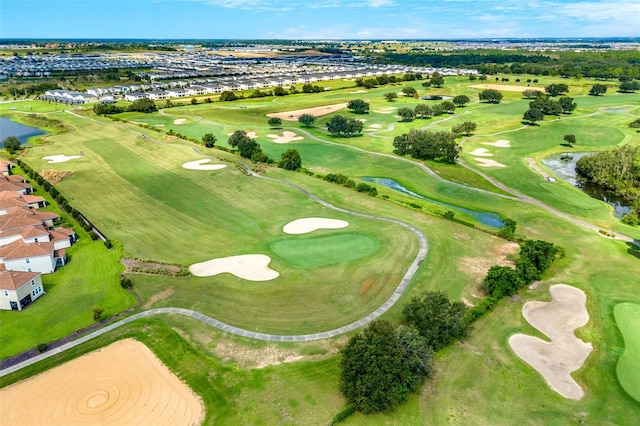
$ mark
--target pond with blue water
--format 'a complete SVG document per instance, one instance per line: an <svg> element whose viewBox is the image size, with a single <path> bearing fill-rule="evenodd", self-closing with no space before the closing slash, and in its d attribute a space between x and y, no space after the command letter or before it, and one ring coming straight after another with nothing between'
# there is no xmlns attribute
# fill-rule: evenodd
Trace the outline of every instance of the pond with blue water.
<svg viewBox="0 0 640 426"><path fill-rule="evenodd" d="M427 201L431 203L446 207L451 210L464 213L472 217L482 224L495 228L500 228L505 225L499 214L494 213L477 211L446 203L428 198L409 190L393 179L376 177L364 177L360 179L365 182L378 184L407 195Z"/></svg>
<svg viewBox="0 0 640 426"><path fill-rule="evenodd" d="M25 144L30 137L37 136L47 133L34 127L24 125L11 120L6 117L0 117L0 142L6 138L10 136L16 136L20 140L22 144Z"/></svg>

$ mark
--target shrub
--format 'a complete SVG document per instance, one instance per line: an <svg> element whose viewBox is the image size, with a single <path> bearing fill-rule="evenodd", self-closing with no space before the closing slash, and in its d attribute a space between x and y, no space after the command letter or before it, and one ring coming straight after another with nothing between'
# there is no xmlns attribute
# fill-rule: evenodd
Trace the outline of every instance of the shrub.
<svg viewBox="0 0 640 426"><path fill-rule="evenodd" d="M93 320L97 322L101 320L103 315L104 309L98 307L94 307L92 310L93 314Z"/></svg>
<svg viewBox="0 0 640 426"><path fill-rule="evenodd" d="M48 347L49 346L45 343L40 343L36 345L36 350L38 353L42 353L46 351Z"/></svg>
<svg viewBox="0 0 640 426"><path fill-rule="evenodd" d="M108 239L107 238L104 242L105 247L110 250L113 246L112 242Z"/></svg>

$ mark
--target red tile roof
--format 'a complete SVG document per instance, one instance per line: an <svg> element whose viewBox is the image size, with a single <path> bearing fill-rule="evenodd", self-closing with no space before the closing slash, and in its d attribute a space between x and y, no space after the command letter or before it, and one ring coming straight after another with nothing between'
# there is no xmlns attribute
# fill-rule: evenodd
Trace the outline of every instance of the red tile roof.
<svg viewBox="0 0 640 426"><path fill-rule="evenodd" d="M13 229L21 229L30 226L42 225L42 221L35 217L23 216L12 216L6 217L0 216L0 231L5 231Z"/></svg>
<svg viewBox="0 0 640 426"><path fill-rule="evenodd" d="M50 256L54 250L54 242L30 243L26 244L23 240L18 240L0 248L0 258L5 261L33 257Z"/></svg>
<svg viewBox="0 0 640 426"><path fill-rule="evenodd" d="M2 270L4 271L0 271L0 290L17 290L41 274L40 272L35 272L7 271Z"/></svg>

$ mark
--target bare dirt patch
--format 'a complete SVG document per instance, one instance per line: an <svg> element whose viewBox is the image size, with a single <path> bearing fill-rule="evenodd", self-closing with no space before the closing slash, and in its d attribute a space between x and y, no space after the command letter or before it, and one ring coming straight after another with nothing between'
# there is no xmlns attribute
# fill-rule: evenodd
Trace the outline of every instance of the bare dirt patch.
<svg viewBox="0 0 640 426"><path fill-rule="evenodd" d="M120 262L125 266L125 273L131 273L151 275L185 276L189 274L188 270L183 266L171 264L147 261L123 257Z"/></svg>
<svg viewBox="0 0 640 426"><path fill-rule="evenodd" d="M586 294L581 290L574 287L562 284L550 286L551 302L532 301L525 303L522 309L523 316L534 327L550 338L550 342L531 336L523 334L515 334L509 338L509 344L516 354L540 373L551 388L566 398L578 400L584 396L584 392L578 383L571 377L571 373L581 368L584 362L593 349L591 343L584 342L576 337L574 333L575 329L584 326L589 320L589 315L586 309Z"/></svg>
<svg viewBox="0 0 640 426"><path fill-rule="evenodd" d="M517 243L511 242L506 242L495 245L487 257L462 257L459 264L460 269L474 279L478 283L482 282L490 267L496 265L514 267L515 265L513 261L509 260L509 257L514 255L519 251L520 247Z"/></svg>
<svg viewBox="0 0 640 426"><path fill-rule="evenodd" d="M249 347L235 343L231 341L219 340L213 350L213 354L225 362L232 362L237 364L241 367L250 369L254 368L258 369L280 364L299 361L303 360L308 361L313 361L323 359L337 354L338 350L334 343L327 341L320 341L311 343L308 345L314 345L313 352L317 352L317 354L311 355L305 355L297 350L289 349L285 349L276 345L269 344L266 347L256 348Z"/></svg>
<svg viewBox="0 0 640 426"><path fill-rule="evenodd" d="M149 299L143 306L144 309L149 309L156 303L165 300L170 297L174 293L175 289L173 286L171 286L160 292L155 294L149 298Z"/></svg>
<svg viewBox="0 0 640 426"><path fill-rule="evenodd" d="M0 412L0 425L59 425L72 426L77 425L130 426L151 425L190 426L201 423L204 417L204 407L201 399L163 364L146 346L132 339L125 339L71 361L38 375L0 390L0 398L3 408Z"/></svg>
<svg viewBox="0 0 640 426"><path fill-rule="evenodd" d="M542 87L530 86L502 85L503 84L477 84L468 87L483 89L493 89L502 91L519 92L523 92L526 90L537 90L545 93L545 88Z"/></svg>
<svg viewBox="0 0 640 426"><path fill-rule="evenodd" d="M323 116L337 111L343 109L347 107L347 103L343 103L339 104L336 104L316 107L297 110L274 113L267 114L268 117L272 117L279 118L286 121L297 121L300 116L304 114L309 114L315 117Z"/></svg>
<svg viewBox="0 0 640 426"><path fill-rule="evenodd" d="M74 174L74 171L65 171L49 169L45 169L40 172L41 176L47 181L52 184L56 184L60 182L64 179Z"/></svg>
<svg viewBox="0 0 640 426"><path fill-rule="evenodd" d="M362 283L359 290L360 294L363 294L370 290L374 283L375 283L375 279L372 277L368 277L370 278L365 279Z"/></svg>

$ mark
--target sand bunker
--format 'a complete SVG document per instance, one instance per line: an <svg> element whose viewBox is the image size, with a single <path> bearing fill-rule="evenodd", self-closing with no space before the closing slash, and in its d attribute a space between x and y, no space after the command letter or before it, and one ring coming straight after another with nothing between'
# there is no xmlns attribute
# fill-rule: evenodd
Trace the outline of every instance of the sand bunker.
<svg viewBox="0 0 640 426"><path fill-rule="evenodd" d="M493 156L493 154L489 153L487 149L483 148L478 148L471 152L470 151L470 155L476 156L480 156L487 157Z"/></svg>
<svg viewBox="0 0 640 426"><path fill-rule="evenodd" d="M309 108L298 110L289 111L277 113L271 113L266 115L269 117L274 117L279 118L286 121L297 121L300 116L304 114L309 114L317 117L329 114L347 107L347 103L342 103L340 104L336 104L317 107Z"/></svg>
<svg viewBox="0 0 640 426"><path fill-rule="evenodd" d="M369 92L366 90L358 90L354 91L350 91L349 93L354 94L358 94L365 93Z"/></svg>
<svg viewBox="0 0 640 426"><path fill-rule="evenodd" d="M254 131L248 131L247 133L246 131L247 137L248 137L253 139L257 137L257 133ZM233 133L229 133L226 135L230 136L234 134Z"/></svg>
<svg viewBox="0 0 640 426"><path fill-rule="evenodd" d="M0 412L0 425L100 425L104 426L175 425L191 426L202 423L204 411L201 399L182 382L143 344L131 339L125 339L117 342L33 377L0 390L2 405Z"/></svg>
<svg viewBox="0 0 640 426"><path fill-rule="evenodd" d="M267 137L273 139L273 142L279 144L285 144L294 141L302 140L305 139L301 136L299 136L294 132L288 131L284 131L282 135L272 134L268 134Z"/></svg>
<svg viewBox="0 0 640 426"><path fill-rule="evenodd" d="M586 324L590 318L586 309L586 294L581 290L568 285L558 284L550 287L552 302L544 302L534 301L525 303L522 310L523 316L531 325L550 338L551 342L523 334L517 334L510 337L509 344L516 354L540 373L551 388L566 398L578 400L584 396L584 392L570 374L582 367L585 360L593 349L591 343L586 343L574 336L574 330Z"/></svg>
<svg viewBox="0 0 640 426"><path fill-rule="evenodd" d="M502 91L518 92L522 92L526 90L537 90L545 93L545 87L525 86L506 85L498 84L478 84L469 86L473 88L484 89L494 89Z"/></svg>
<svg viewBox="0 0 640 426"><path fill-rule="evenodd" d="M290 234L303 234L312 232L319 229L338 229L347 227L349 224L347 221L327 218L304 218L295 220L287 224L283 228L283 232Z"/></svg>
<svg viewBox="0 0 640 426"><path fill-rule="evenodd" d="M211 159L202 159L198 160L189 162L183 164L182 167L186 169L197 170L217 170L222 169L228 166L224 164L203 164L212 161Z"/></svg>
<svg viewBox="0 0 640 426"><path fill-rule="evenodd" d="M183 124L186 122L186 119L182 118L178 119L175 119L173 122L173 123L178 125Z"/></svg>
<svg viewBox="0 0 640 426"><path fill-rule="evenodd" d="M195 276L204 277L212 276L223 273L230 273L242 279L253 281L266 281L274 279L278 277L279 273L271 269L268 265L272 259L268 256L259 254L247 254L222 258L218 258L207 261L194 264L189 267L189 271Z"/></svg>
<svg viewBox="0 0 640 426"><path fill-rule="evenodd" d="M501 148L506 148L511 147L510 142L509 140L499 140L495 142L484 142L483 145L488 145Z"/></svg>
<svg viewBox="0 0 640 426"><path fill-rule="evenodd" d="M479 163L478 165L482 167L498 167L502 168L507 166L494 160L487 159L481 158L475 158L475 160Z"/></svg>
<svg viewBox="0 0 640 426"><path fill-rule="evenodd" d="M50 156L46 156L41 158L44 160L48 160L47 163L60 163L79 158L81 158L81 156L76 156L56 155L52 155Z"/></svg>
<svg viewBox="0 0 640 426"><path fill-rule="evenodd" d="M382 126L379 124L372 124L368 126L370 129L380 129Z"/></svg>
<svg viewBox="0 0 640 426"><path fill-rule="evenodd" d="M394 112L394 111L398 109L395 107L386 107L373 111L375 112L383 114L390 114Z"/></svg>

